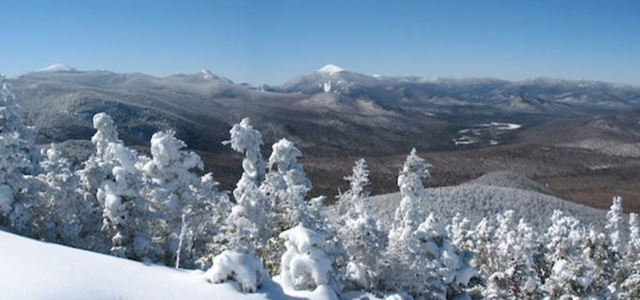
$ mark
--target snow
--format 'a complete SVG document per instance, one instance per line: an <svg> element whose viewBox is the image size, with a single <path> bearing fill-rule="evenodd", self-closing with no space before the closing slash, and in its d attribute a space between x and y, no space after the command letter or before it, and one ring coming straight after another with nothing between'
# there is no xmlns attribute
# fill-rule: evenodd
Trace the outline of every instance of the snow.
<svg viewBox="0 0 640 300"><path fill-rule="evenodd" d="M214 78L214 74L209 70L207 69L203 69L200 71L202 75L205 80L210 80Z"/></svg>
<svg viewBox="0 0 640 300"><path fill-rule="evenodd" d="M468 136L461 136L460 138L456 138L452 140L456 146L459 145L466 145L473 144L477 142L476 140Z"/></svg>
<svg viewBox="0 0 640 300"><path fill-rule="evenodd" d="M211 282L216 283L231 282L236 285L237 290L247 293L251 293L257 291L264 281L268 280L268 275L262 264L258 258L249 254L230 251L226 251L214 258L213 265L206 273L205 275Z"/></svg>
<svg viewBox="0 0 640 300"><path fill-rule="evenodd" d="M179 270L161 266L149 265L133 261L57 245L37 241L0 231L0 257L4 257L0 274L0 288L2 299L23 300L45 299L54 300L74 300L91 299L95 300L174 299L208 300L215 299L294 299L284 293L276 283L267 280L259 291L253 294L239 293L231 283L213 284L208 282L202 271ZM330 299L321 290L305 294L310 299Z"/></svg>
<svg viewBox="0 0 640 300"><path fill-rule="evenodd" d="M325 93L327 93L331 91L331 82L329 81L323 84L323 89Z"/></svg>
<svg viewBox="0 0 640 300"><path fill-rule="evenodd" d="M38 72L52 72L50 73L59 72L66 72L75 71L75 69L68 66L64 64L58 63L56 63L52 65L45 68L39 69L35 71Z"/></svg>
<svg viewBox="0 0 640 300"><path fill-rule="evenodd" d="M485 124L481 124L478 126L485 127L493 127L497 129L498 130L513 130L521 128L522 125L514 123L498 122L490 122L492 123Z"/></svg>
<svg viewBox="0 0 640 300"><path fill-rule="evenodd" d="M288 290L316 290L327 285L330 295L331 273L332 268L331 261L324 251L326 247L326 242L324 238L312 230L308 229L301 225L299 225L280 234L280 238L285 240L286 251L282 257L281 268L281 275L280 279L283 287Z"/></svg>
<svg viewBox="0 0 640 300"><path fill-rule="evenodd" d="M333 64L329 64L321 68L316 72L321 73L323 73L331 75L334 75L343 71L345 70Z"/></svg>

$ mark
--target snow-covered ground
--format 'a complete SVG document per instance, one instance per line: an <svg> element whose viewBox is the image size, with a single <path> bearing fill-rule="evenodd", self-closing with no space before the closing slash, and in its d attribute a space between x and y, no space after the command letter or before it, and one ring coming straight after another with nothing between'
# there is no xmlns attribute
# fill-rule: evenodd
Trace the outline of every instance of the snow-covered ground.
<svg viewBox="0 0 640 300"><path fill-rule="evenodd" d="M542 230L551 224L550 218L554 210L561 210L587 224L602 225L605 221L606 211L593 208L563 200L559 198L536 191L526 190L519 186L515 187L493 186L484 181L484 184L464 184L456 186L428 189L429 197L425 204L425 211L432 211L440 220L450 220L457 212L466 212L465 216L473 223L477 223L484 217L490 218L501 212L508 210L514 210L518 218L522 217L537 230ZM394 213L401 200L400 192L374 196L370 198L375 218L385 224L389 224L393 219Z"/></svg>
<svg viewBox="0 0 640 300"><path fill-rule="evenodd" d="M0 231L0 256L3 260L0 270L0 299L23 300L82 300L91 299L95 300L182 299L196 300L201 299L300 299L285 295L278 284L270 281L255 294L241 294L230 284L212 284L207 282L203 272L179 270L161 266L149 265L133 261L34 240ZM322 299L320 291L316 293L300 292L304 298Z"/></svg>
<svg viewBox="0 0 640 300"><path fill-rule="evenodd" d="M485 127L490 127L494 128L498 130L513 130L521 128L520 124L501 122L490 122L492 123L485 124L481 124L478 126Z"/></svg>
<svg viewBox="0 0 640 300"><path fill-rule="evenodd" d="M456 138L452 139L452 141L456 146L461 145L467 145L479 143L483 137L487 136L492 137L489 142L489 145L497 145L501 142L497 138L504 133L518 129L519 129L523 126L520 124L501 122L491 122L484 124L478 124L471 127L459 130Z"/></svg>

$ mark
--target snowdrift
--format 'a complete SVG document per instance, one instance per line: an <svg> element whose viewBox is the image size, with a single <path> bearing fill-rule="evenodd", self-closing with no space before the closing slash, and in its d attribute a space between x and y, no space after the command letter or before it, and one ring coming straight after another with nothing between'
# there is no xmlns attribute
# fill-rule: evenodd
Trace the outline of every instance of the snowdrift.
<svg viewBox="0 0 640 300"><path fill-rule="evenodd" d="M188 299L193 300L232 299L297 299L285 295L276 283L268 282L256 294L241 294L230 284L212 284L207 282L202 272L178 270L161 266L147 265L133 261L48 243L41 242L0 231L0 257L4 258L0 272L0 299L23 300L83 300L90 299L97 300Z"/></svg>

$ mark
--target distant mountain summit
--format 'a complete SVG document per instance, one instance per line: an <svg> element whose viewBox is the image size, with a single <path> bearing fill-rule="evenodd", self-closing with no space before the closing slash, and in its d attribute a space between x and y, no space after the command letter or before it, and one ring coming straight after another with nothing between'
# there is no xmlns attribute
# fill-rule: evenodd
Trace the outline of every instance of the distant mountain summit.
<svg viewBox="0 0 640 300"><path fill-rule="evenodd" d="M49 66L45 68L35 70L35 72L44 73L51 73L70 72L74 72L78 71L78 70L61 63L56 63L54 64Z"/></svg>
<svg viewBox="0 0 640 300"><path fill-rule="evenodd" d="M67 72L74 72L78 70L61 63L56 63L54 64L49 66L45 68L35 70L35 72L46 73Z"/></svg>
<svg viewBox="0 0 640 300"><path fill-rule="evenodd" d="M331 75L333 75L341 72L345 70L342 68L332 64L329 64L321 68L316 72L321 73L325 73Z"/></svg>
<svg viewBox="0 0 640 300"><path fill-rule="evenodd" d="M347 93L352 89L361 86L373 86L379 81L371 76L351 71L346 70L338 66L332 64L328 64L314 72L296 77L289 81L284 83L279 89L283 92L299 92L307 94L312 94L328 92L339 93Z"/></svg>
<svg viewBox="0 0 640 300"><path fill-rule="evenodd" d="M207 69L202 69L199 74L201 78L207 81L220 81L226 83L233 84L233 81L228 78L214 74L214 73Z"/></svg>
<svg viewBox="0 0 640 300"><path fill-rule="evenodd" d="M203 69L199 72L201 72L203 78L207 80L210 80L218 76L215 76L210 70L206 69Z"/></svg>

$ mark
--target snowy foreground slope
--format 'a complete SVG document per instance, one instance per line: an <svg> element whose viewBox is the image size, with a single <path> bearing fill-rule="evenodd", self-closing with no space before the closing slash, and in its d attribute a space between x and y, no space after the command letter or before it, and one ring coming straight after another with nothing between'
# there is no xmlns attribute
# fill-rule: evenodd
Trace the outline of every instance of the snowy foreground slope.
<svg viewBox="0 0 640 300"><path fill-rule="evenodd" d="M0 299L23 300L82 300L91 299L95 300L182 299L198 300L205 299L326 299L320 290L313 293L298 292L303 298L293 297L285 295L277 283L269 282L264 288L253 294L244 294L239 292L230 284L213 284L206 282L203 272L178 270L162 266L148 265L133 261L38 241L0 231L0 256L3 260L0 270Z"/></svg>
<svg viewBox="0 0 640 300"><path fill-rule="evenodd" d="M508 210L513 210L518 218L523 218L536 229L542 232L551 222L550 218L555 210L560 210L587 224L601 225L606 219L606 211L589 207L563 200L559 198L533 191L507 187L472 184L464 184L457 186L427 189L431 199L425 202L425 210L430 211L443 220L449 220L459 212L463 212L472 223L477 223L484 217L490 218L501 212ZM369 199L375 218L388 225L393 219L395 210L402 198L399 192L382 195L374 196Z"/></svg>

